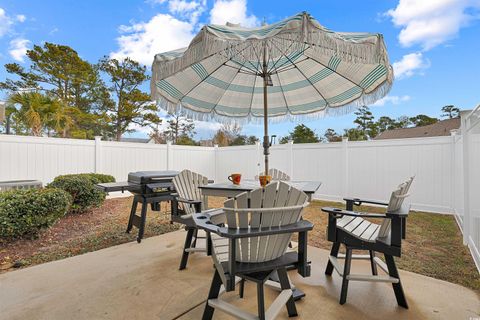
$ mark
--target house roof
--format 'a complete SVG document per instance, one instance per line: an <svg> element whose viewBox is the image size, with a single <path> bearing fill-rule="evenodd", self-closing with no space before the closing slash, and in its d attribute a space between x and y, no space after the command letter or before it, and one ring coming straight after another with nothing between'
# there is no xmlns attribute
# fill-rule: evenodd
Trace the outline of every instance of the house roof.
<svg viewBox="0 0 480 320"><path fill-rule="evenodd" d="M126 142L141 143L149 143L150 139L151 138L127 138L123 137L119 140L122 142Z"/></svg>
<svg viewBox="0 0 480 320"><path fill-rule="evenodd" d="M420 127L408 128L403 128L385 131L379 134L374 140L391 139L399 139L412 138L425 137L446 136L450 136L450 131L455 129L459 129L461 124L460 118L455 118L451 119L443 120L433 124Z"/></svg>

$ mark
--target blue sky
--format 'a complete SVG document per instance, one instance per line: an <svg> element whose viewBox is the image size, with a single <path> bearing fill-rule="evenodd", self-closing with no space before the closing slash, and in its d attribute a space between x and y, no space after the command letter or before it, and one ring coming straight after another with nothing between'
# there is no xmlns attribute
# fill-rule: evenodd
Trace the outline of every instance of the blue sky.
<svg viewBox="0 0 480 320"><path fill-rule="evenodd" d="M2 65L15 61L26 66L25 51L34 44L41 44L46 41L72 46L84 59L94 63L104 55L119 57L129 56L149 66L154 54L186 46L203 24L233 22L248 26L259 25L264 18L268 24L303 11L308 11L323 25L335 31L378 32L383 34L396 75L394 85L388 96L371 108L376 118L383 115L394 117L423 113L432 116L439 116L441 106L453 104L463 109L471 109L480 102L480 59L480 0L406 0L316 1L225 0L215 1L198 0L96 1L10 1L0 0L0 80L7 76ZM341 132L344 128L353 127L353 114L345 116L302 121L321 135L329 127ZM197 137L210 138L220 124L197 122ZM291 121L271 125L271 134L284 135L297 124ZM262 135L262 127L258 125L246 125L243 129L246 134ZM138 137L147 134L139 127Z"/></svg>

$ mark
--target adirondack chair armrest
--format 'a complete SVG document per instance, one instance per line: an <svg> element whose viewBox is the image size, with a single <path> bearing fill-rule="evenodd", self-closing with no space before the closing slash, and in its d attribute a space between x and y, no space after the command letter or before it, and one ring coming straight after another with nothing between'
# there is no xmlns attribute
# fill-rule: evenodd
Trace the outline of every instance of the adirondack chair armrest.
<svg viewBox="0 0 480 320"><path fill-rule="evenodd" d="M193 218L197 227L206 231L206 232L210 232L215 233L220 235L219 231L220 227L210 221L210 216L209 214L201 213L197 213L192 215ZM217 213L214 214L217 215Z"/></svg>
<svg viewBox="0 0 480 320"><path fill-rule="evenodd" d="M384 206L388 206L388 204L389 203L372 200L356 198L353 198L347 197L343 199L346 203L346 210L353 211L353 207L354 205L359 206L363 203L378 205Z"/></svg>
<svg viewBox="0 0 480 320"><path fill-rule="evenodd" d="M389 216L393 216L408 217L410 209L410 206L402 206L399 210L391 212L386 212L386 215Z"/></svg>
<svg viewBox="0 0 480 320"><path fill-rule="evenodd" d="M383 214L370 213L366 212L351 211L337 208L329 207L322 207L322 211L327 213L335 218L341 218L345 215L349 216L365 218L391 218L390 216Z"/></svg>
<svg viewBox="0 0 480 320"><path fill-rule="evenodd" d="M220 227L216 233L223 237L228 238L235 239L251 237L261 236L290 233L304 232L312 230L314 225L310 222L306 220L301 220L297 222L292 224L279 227L261 228L237 229L230 229L226 227Z"/></svg>
<svg viewBox="0 0 480 320"><path fill-rule="evenodd" d="M176 196L175 199L177 202L177 203L179 202L192 205L195 207L195 212L199 213L201 212L201 208L202 202L201 200L194 200L186 199Z"/></svg>

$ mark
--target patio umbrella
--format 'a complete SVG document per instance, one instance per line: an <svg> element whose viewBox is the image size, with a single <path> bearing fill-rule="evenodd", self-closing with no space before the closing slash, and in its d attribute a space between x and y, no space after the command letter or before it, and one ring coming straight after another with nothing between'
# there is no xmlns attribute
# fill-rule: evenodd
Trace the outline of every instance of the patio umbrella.
<svg viewBox="0 0 480 320"><path fill-rule="evenodd" d="M371 104L387 94L393 81L393 72L389 62L382 34L334 32L322 26L309 13L303 12L276 23L255 28L245 28L233 24L204 26L191 42L188 47L156 55L152 67L151 94L161 107L170 112L180 111L197 120L214 119L221 122L243 122L259 120L264 122L264 135L263 144L265 159L265 173L268 174L268 160L269 148L268 119L300 118L312 114L319 116L344 114L359 106Z"/></svg>

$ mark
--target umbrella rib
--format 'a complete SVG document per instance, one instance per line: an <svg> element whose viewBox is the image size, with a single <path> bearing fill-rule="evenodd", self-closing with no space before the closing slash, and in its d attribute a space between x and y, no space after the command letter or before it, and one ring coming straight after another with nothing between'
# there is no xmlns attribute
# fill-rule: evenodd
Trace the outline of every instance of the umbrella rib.
<svg viewBox="0 0 480 320"><path fill-rule="evenodd" d="M292 113L288 105L288 104L283 88L280 78L280 77L277 72L276 76L277 74L278 81L280 85L280 89L282 93L285 103L285 105L287 109L289 114L293 114Z"/></svg>
<svg viewBox="0 0 480 320"><path fill-rule="evenodd" d="M317 63L332 71L332 72L337 74L346 80L350 82L356 86L362 89L362 93L364 92L364 88L363 88L352 80L341 74L335 70L332 69L326 65L322 63L313 57L307 56L307 58L312 60ZM290 39L280 38L279 39L290 41L294 43L295 41ZM311 44L310 44L306 42L304 43L307 44L311 46L317 46L319 45ZM304 53L306 51L305 49Z"/></svg>
<svg viewBox="0 0 480 320"><path fill-rule="evenodd" d="M199 82L180 98L179 101L182 102L183 98L184 98L200 85L205 82L205 80L212 76L219 68L220 68L224 65L225 65L228 60L224 62L217 67L207 76L199 81Z"/></svg>
<svg viewBox="0 0 480 320"><path fill-rule="evenodd" d="M215 103L214 107L212 108L211 112L214 112L218 114L215 109L218 105L219 101L225 96L225 94L228 90L228 89L231 85L237 76L240 72L240 69L238 69L238 71L231 80L228 85L226 89L224 90L223 94L221 94L219 98ZM245 63L247 62L245 61L242 66L242 68Z"/></svg>
<svg viewBox="0 0 480 320"><path fill-rule="evenodd" d="M272 65L273 66L269 69L267 73L271 73L275 68L277 63L280 61L281 57ZM285 52L287 51L296 43L292 41L289 47L285 50ZM279 68L283 67L286 63L285 63L281 65L280 64ZM305 49L300 53L302 54L304 53L306 49ZM282 53L283 55L284 51L281 50L279 50L283 52ZM272 40L276 41L273 37ZM276 69L278 73L278 71L280 69Z"/></svg>
<svg viewBox="0 0 480 320"><path fill-rule="evenodd" d="M362 91L362 95L364 92L364 88L360 86L360 85L356 83L352 80L343 75L335 70L332 69L326 65L319 61L314 58L310 57L307 57L307 59L310 59L326 68L330 70L334 73L340 76L346 80L350 82L361 89Z"/></svg>
<svg viewBox="0 0 480 320"><path fill-rule="evenodd" d="M252 75L257 75L257 73L244 71L237 68L237 67L229 65L225 63L225 66L236 70L241 73ZM231 60L226 61L228 62ZM251 71L250 69L247 70ZM239 63L238 65L240 65Z"/></svg>
<svg viewBox="0 0 480 320"><path fill-rule="evenodd" d="M328 102L319 90L314 85L311 81L298 67L290 58L286 55L285 54L282 50L277 47L282 53L290 62L300 73L309 83L316 91L325 102L326 103L326 107L330 107Z"/></svg>
<svg viewBox="0 0 480 320"><path fill-rule="evenodd" d="M207 77L204 78L198 83L193 87L179 99L180 102L191 92L197 87L204 82L206 81L204 80L212 76L215 72L229 61L233 61L232 58L229 59L223 56L223 57L227 59L227 60L214 69L211 73L209 73ZM247 49L245 48L242 51ZM222 56L221 53L220 56Z"/></svg>
<svg viewBox="0 0 480 320"><path fill-rule="evenodd" d="M253 104L254 95L255 93L256 81L258 76L256 76L255 75L252 89L252 93L250 103L250 107L249 114L253 114L251 112Z"/></svg>
<svg viewBox="0 0 480 320"><path fill-rule="evenodd" d="M222 52L227 51L227 48L225 48L220 51L215 52L201 59L204 60L205 60L212 57L216 55L218 55L222 56ZM185 70L190 67L191 67L192 64L188 64L188 65L173 73L164 78L160 79L161 80L165 79L175 74L177 74ZM243 43L238 43L230 46L233 47L231 48L239 46ZM182 59L183 56L181 56L170 61L168 62L172 62L177 60L178 59ZM228 57L224 56L223 56L224 58L229 59ZM243 49L244 50L247 48Z"/></svg>

